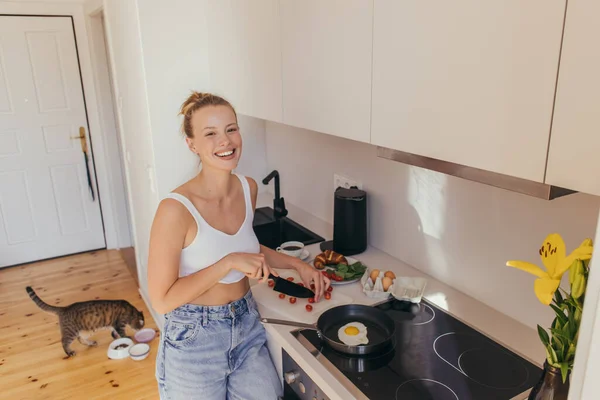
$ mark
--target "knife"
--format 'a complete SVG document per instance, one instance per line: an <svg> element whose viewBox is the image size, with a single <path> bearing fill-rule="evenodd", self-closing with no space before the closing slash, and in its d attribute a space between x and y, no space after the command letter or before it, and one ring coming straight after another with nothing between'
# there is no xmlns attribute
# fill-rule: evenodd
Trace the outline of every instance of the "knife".
<svg viewBox="0 0 600 400"><path fill-rule="evenodd" d="M269 278L274 280L275 284L273 290L293 297L302 298L308 298L315 297L315 293L308 288L304 287L280 277L275 276L270 273Z"/></svg>

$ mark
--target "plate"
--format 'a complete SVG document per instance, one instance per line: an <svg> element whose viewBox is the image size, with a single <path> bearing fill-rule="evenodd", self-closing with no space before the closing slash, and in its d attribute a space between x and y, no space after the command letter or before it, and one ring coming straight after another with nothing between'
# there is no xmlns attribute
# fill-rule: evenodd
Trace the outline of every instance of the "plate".
<svg viewBox="0 0 600 400"><path fill-rule="evenodd" d="M353 283L357 282L361 280L362 276L360 276L356 278L351 280L337 281L331 280L331 285L344 285ZM359 261L359 260L355 259L351 257L345 257L349 264L349 265ZM324 266L326 267L322 270L335 270L335 269L328 266Z"/></svg>

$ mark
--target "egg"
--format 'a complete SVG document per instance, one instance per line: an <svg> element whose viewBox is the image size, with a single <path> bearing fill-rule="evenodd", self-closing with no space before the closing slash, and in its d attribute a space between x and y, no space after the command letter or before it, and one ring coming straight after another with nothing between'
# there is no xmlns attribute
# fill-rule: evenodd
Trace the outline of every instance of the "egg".
<svg viewBox="0 0 600 400"><path fill-rule="evenodd" d="M388 277L393 280L394 279L396 278L395 274L391 271L386 271L384 275L386 277Z"/></svg>
<svg viewBox="0 0 600 400"><path fill-rule="evenodd" d="M388 277L384 277L382 280L382 283L384 291L387 291L390 286L392 285L393 281L392 279Z"/></svg>
<svg viewBox="0 0 600 400"><path fill-rule="evenodd" d="M369 341L367 335L367 327L363 324L359 322L351 322L346 324L339 328L338 332L338 336L341 342L347 345L351 346L355 346L363 344L368 344Z"/></svg>
<svg viewBox="0 0 600 400"><path fill-rule="evenodd" d="M381 270L375 269L371 272L370 277L373 282L375 282L375 281L379 275Z"/></svg>

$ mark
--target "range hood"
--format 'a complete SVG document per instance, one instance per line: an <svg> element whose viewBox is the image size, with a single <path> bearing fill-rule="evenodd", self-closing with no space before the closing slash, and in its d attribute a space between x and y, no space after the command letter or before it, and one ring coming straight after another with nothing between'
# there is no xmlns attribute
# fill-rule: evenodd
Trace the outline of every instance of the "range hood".
<svg viewBox="0 0 600 400"><path fill-rule="evenodd" d="M542 199L550 200L577 192L568 189L510 176L480 169L413 154L378 146L377 149L377 156L386 159L443 173L449 175L515 192Z"/></svg>

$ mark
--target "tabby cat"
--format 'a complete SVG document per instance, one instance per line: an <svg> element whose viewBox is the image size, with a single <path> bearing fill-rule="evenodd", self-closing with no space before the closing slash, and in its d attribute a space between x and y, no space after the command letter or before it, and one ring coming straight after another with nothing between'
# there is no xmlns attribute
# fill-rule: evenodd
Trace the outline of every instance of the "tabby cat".
<svg viewBox="0 0 600 400"><path fill-rule="evenodd" d="M125 328L127 324L136 331L144 327L144 317L142 312L138 310L128 302L124 300L94 300L79 302L63 307L52 306L41 300L32 288L28 286L25 290L38 307L45 311L57 314L59 318L59 324L61 331L63 348L68 357L72 357L77 353L69 347L76 337L80 343L89 346L97 346L97 342L88 339L97 330L104 329L111 329L112 338L126 337Z"/></svg>

